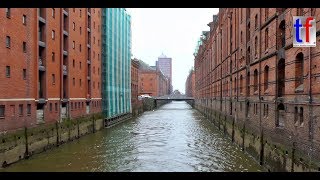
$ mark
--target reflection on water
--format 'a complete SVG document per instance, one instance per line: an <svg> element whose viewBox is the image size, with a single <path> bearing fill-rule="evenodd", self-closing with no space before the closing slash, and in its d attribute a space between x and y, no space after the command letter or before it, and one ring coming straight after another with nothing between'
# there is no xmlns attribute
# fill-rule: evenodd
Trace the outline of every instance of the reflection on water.
<svg viewBox="0 0 320 180"><path fill-rule="evenodd" d="M65 144L55 149L34 156L27 160L23 160L1 171L163 171L167 172L176 171L182 172L189 171L262 171L262 168L250 157L242 152L240 148L231 143L229 139L225 138L214 126L199 113L190 107L187 103L179 101L164 105L159 109L155 111L146 112L138 118L123 123L108 129L105 129L81 138L73 142Z"/></svg>

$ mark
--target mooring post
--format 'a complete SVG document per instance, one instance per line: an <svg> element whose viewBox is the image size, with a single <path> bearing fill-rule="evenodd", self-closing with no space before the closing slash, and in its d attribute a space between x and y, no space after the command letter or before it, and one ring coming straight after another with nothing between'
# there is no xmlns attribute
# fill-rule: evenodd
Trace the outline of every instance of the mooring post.
<svg viewBox="0 0 320 180"><path fill-rule="evenodd" d="M25 146L26 144L25 149L26 147L25 152L25 156L24 154L25 157L23 158L28 159L29 157L28 142L28 138L27 127L24 127L25 142Z"/></svg>

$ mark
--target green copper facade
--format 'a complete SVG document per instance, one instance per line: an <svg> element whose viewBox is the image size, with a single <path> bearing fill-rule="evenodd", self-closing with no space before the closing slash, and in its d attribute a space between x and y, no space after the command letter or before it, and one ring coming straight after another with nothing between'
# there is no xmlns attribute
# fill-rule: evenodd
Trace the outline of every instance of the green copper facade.
<svg viewBox="0 0 320 180"><path fill-rule="evenodd" d="M131 112L131 78L130 74L131 68L131 18L124 8L103 8L102 11L102 85L103 111L107 118L110 118L129 113Z"/></svg>

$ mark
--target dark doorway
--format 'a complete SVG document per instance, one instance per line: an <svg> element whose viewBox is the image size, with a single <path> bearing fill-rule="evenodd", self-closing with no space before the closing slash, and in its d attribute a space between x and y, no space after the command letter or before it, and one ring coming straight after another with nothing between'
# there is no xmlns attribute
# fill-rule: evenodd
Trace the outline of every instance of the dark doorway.
<svg viewBox="0 0 320 180"><path fill-rule="evenodd" d="M282 97L284 93L285 89L285 61L284 59L280 59L279 63L278 64L278 70L277 68L278 74L278 81L277 79L278 85L278 97Z"/></svg>
<svg viewBox="0 0 320 180"><path fill-rule="evenodd" d="M277 108L277 114L276 127L283 127L284 125L284 120L286 116L284 104L282 103L280 103Z"/></svg>
<svg viewBox="0 0 320 180"><path fill-rule="evenodd" d="M279 36L280 40L280 44L279 44L281 49L282 48L285 46L286 43L285 40L286 39L285 34L285 20L284 20L282 21L281 22L279 26L279 34L280 34Z"/></svg>

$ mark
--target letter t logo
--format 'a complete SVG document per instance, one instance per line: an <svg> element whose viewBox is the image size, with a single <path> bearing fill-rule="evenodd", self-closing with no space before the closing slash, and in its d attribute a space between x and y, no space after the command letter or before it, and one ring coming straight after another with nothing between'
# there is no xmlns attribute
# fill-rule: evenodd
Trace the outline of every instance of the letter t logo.
<svg viewBox="0 0 320 180"><path fill-rule="evenodd" d="M294 26L296 29L296 41L300 43L302 42L302 39L300 39L300 27L302 27L302 24L300 24L300 19L296 19L296 21L294 25Z"/></svg>

